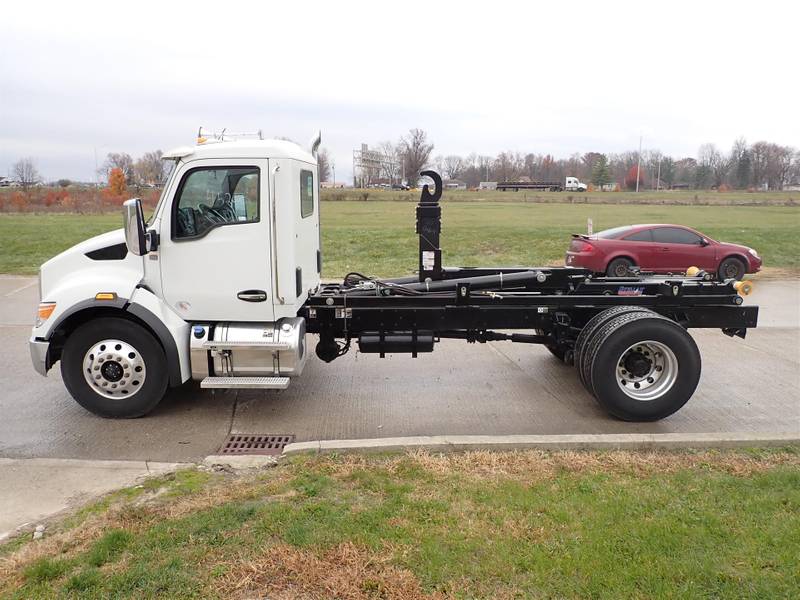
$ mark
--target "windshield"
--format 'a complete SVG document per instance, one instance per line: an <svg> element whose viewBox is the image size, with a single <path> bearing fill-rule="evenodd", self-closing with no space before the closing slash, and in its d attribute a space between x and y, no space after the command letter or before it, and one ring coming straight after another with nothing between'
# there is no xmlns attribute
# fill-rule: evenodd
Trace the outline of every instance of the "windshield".
<svg viewBox="0 0 800 600"><path fill-rule="evenodd" d="M614 228L604 230L595 234L595 237L603 239L615 239L620 237L632 229L632 226L621 226Z"/></svg>

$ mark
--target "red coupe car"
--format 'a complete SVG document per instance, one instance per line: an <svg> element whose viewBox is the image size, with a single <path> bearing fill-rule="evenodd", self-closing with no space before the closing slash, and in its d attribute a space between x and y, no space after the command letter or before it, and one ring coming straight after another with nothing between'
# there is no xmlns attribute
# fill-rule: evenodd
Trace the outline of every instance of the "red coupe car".
<svg viewBox="0 0 800 600"><path fill-rule="evenodd" d="M762 261L755 250L746 246L716 241L701 233L685 226L665 224L619 226L593 235L574 235L566 254L565 262L567 266L582 267L614 277L623 277L630 274L629 269L634 266L657 273L681 273L691 266L696 266L723 279L740 279L747 273L754 273L761 269Z"/></svg>

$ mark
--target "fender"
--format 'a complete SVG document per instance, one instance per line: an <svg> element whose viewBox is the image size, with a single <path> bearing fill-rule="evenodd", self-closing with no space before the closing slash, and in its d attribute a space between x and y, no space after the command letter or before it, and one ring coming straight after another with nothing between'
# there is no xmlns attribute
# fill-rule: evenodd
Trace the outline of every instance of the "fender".
<svg viewBox="0 0 800 600"><path fill-rule="evenodd" d="M93 298L77 302L64 311L49 327L49 335L33 338L45 342L50 342L54 333L58 332L60 327L68 322L72 316L80 317L79 313L90 310L97 316L113 316L120 313L127 313L145 325L157 337L165 352L168 367L169 383L171 387L179 386L191 377L189 345L190 326L173 312L158 298L148 290L138 286L134 291L131 299L120 298L110 301L99 301ZM45 373L59 357L60 350L48 348L44 357L44 367ZM68 325L68 329L74 328Z"/></svg>
<svg viewBox="0 0 800 600"><path fill-rule="evenodd" d="M168 365L170 386L175 387L191 378L190 351L189 347L190 325L169 308L169 306L151 292L143 287L137 287L125 310L142 321L156 334L164 349Z"/></svg>

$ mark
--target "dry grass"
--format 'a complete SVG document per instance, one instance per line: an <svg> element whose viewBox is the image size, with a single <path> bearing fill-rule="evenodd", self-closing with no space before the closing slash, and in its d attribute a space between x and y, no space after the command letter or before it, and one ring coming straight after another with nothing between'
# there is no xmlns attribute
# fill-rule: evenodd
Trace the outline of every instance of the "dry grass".
<svg viewBox="0 0 800 600"><path fill-rule="evenodd" d="M687 452L646 451L637 452L625 451L590 452L586 451L571 451L553 452L534 450L499 452L486 450L446 453L433 453L417 449L406 454L386 457L379 464L390 473L395 474L413 465L439 476L458 474L473 478L500 478L523 479L530 482L552 478L560 473L589 474L604 473L641 477L699 468L722 472L737 476L748 476L780 466L800 466L800 455L790 452L749 455L735 452L709 451ZM349 476L356 471L374 467L377 459L361 454L346 454L334 460L322 457L322 464L337 476Z"/></svg>
<svg viewBox="0 0 800 600"><path fill-rule="evenodd" d="M390 554L380 554L348 542L337 545L318 554L308 550L296 548L285 544L270 545L262 548L257 559L233 565L231 569L214 584L215 592L222 597L251 598L269 598L275 600L335 598L343 600L365 600L379 598L389 600L413 600L446 598L438 593L427 594L423 591L419 582L412 572L392 565Z"/></svg>

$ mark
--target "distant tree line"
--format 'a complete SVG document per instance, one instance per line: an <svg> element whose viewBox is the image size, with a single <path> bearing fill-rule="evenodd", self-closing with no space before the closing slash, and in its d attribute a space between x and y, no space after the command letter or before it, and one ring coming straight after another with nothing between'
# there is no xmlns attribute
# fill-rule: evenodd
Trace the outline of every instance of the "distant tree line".
<svg viewBox="0 0 800 600"><path fill-rule="evenodd" d="M565 176L574 176L599 188L606 186L635 189L638 175L639 189L759 189L782 190L786 185L800 183L800 152L794 148L764 141L748 144L744 138L737 139L727 153L710 143L700 146L696 157L672 157L652 148L641 152L641 162L638 151L615 153L590 152L572 155L568 158L557 158L548 153L502 152L495 156L481 154L433 156L434 145L423 130L414 128L396 141L384 141L372 147L385 157L381 165L353 175L358 183L370 184L379 181L393 183L407 182L411 186L417 186L418 173L426 168L435 168L445 179L462 181L470 188L478 187L481 181L506 181L523 180L563 182ZM109 152L97 175L106 183L112 170L119 168L128 186L151 187L164 184L170 165L161 160L162 152L156 149L135 160L126 152ZM13 165L10 172L11 179L25 188L41 183L42 179L32 158L23 158ZM333 165L327 150L321 149L318 157L320 181L329 181ZM58 181L58 186L67 187L71 181L64 179Z"/></svg>
<svg viewBox="0 0 800 600"><path fill-rule="evenodd" d="M641 151L641 163L638 150L616 153L590 152L572 155L568 158L557 158L548 153L502 152L495 156L472 153L466 156L454 155L440 155L432 157L434 147L423 130L413 129L397 142L382 142L375 146L387 159L383 166L365 174L367 182L382 181L399 182L403 179L413 186L417 184L417 173L427 167L435 168L445 179L462 181L470 188L478 187L481 181L504 181L525 180L562 182L566 176L574 176L597 187L608 186L636 189L638 164L639 189L668 189L677 188L700 189L762 189L781 190L786 185L800 181L800 153L795 148L762 141L749 144L742 138L736 140L729 152L718 149L714 144L703 144L695 157L673 157L654 149Z"/></svg>

